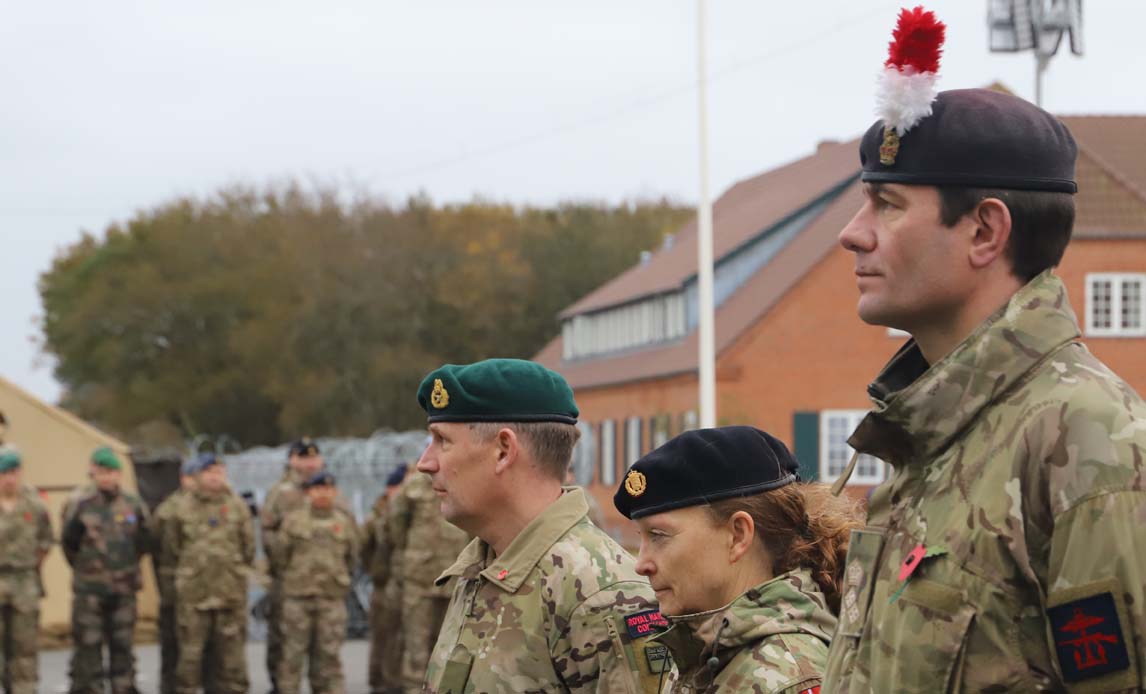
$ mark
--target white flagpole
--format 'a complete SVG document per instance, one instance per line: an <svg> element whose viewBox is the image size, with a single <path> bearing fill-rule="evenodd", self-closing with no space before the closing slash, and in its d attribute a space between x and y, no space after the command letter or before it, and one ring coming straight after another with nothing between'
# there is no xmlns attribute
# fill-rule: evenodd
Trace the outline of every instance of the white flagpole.
<svg viewBox="0 0 1146 694"><path fill-rule="evenodd" d="M706 0L698 0L698 106L700 194L698 205L698 303L699 325L698 329L699 347L699 423L701 427L714 427L716 423L714 315L712 212L709 187L707 108L706 29Z"/></svg>

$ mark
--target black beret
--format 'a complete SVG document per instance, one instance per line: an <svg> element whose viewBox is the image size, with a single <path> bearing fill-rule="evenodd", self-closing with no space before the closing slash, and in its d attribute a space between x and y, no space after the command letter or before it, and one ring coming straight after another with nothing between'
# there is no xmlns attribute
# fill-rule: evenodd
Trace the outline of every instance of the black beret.
<svg viewBox="0 0 1146 694"><path fill-rule="evenodd" d="M321 471L311 476L301 484L301 489L308 489L317 486L334 486L336 481L334 475L326 471Z"/></svg>
<svg viewBox="0 0 1146 694"><path fill-rule="evenodd" d="M863 181L927 185L947 185L1074 193L1078 190L1075 180L1076 142L1066 126L1046 111L1016 96L986 89L964 89L940 92L932 105L932 112L899 138L898 149L888 151L883 164L880 147L884 142L884 124L878 120L868 129L861 141L860 154Z"/></svg>
<svg viewBox="0 0 1146 694"><path fill-rule="evenodd" d="M288 454L290 456L297 456L306 457L318 455L320 451L316 442L312 439L308 437L304 437L291 443Z"/></svg>
<svg viewBox="0 0 1146 694"><path fill-rule="evenodd" d="M576 424L579 414L571 388L561 375L535 362L516 359L490 359L467 365L444 365L426 376L419 387L417 397L419 405L428 413L427 422L553 422Z"/></svg>
<svg viewBox="0 0 1146 694"><path fill-rule="evenodd" d="M387 478L385 484L388 487L393 487L401 484L405 477L408 467L406 464L399 464L391 473Z"/></svg>
<svg viewBox="0 0 1146 694"><path fill-rule="evenodd" d="M729 426L717 428L692 430L677 436L638 460L629 470L614 496L614 504L619 512L631 519L728 498L752 495L783 486L798 480L798 463L784 444L766 432L750 426Z"/></svg>

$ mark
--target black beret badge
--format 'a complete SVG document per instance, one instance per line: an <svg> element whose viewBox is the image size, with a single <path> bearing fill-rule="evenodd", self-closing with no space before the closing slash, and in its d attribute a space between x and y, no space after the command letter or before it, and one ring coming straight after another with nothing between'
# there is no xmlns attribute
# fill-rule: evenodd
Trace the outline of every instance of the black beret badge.
<svg viewBox="0 0 1146 694"><path fill-rule="evenodd" d="M912 10L901 10L889 49L889 55L879 79L877 95L877 111L884 124L883 139L879 151L880 163L885 166L894 166L899 150L902 137L921 120L932 114L932 103L936 97L936 80L942 45L945 38L945 25L937 20L933 12L917 7Z"/></svg>
<svg viewBox="0 0 1146 694"><path fill-rule="evenodd" d="M447 407L449 403L449 394L444 385L441 379L435 379L433 388L430 399L431 405L436 409L443 409Z"/></svg>
<svg viewBox="0 0 1146 694"><path fill-rule="evenodd" d="M624 487L627 493L633 497L638 497L645 493L647 486L647 479L645 475L639 471L635 470L630 470L627 475L624 482Z"/></svg>

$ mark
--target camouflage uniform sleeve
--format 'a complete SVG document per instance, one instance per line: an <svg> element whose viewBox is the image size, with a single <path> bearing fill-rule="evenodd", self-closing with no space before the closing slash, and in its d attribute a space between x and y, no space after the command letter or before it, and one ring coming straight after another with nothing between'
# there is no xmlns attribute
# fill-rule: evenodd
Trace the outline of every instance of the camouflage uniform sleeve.
<svg viewBox="0 0 1146 694"><path fill-rule="evenodd" d="M174 512L160 524L163 535L159 539L160 546L162 547L161 562L163 566L175 569L178 565L181 552L181 543L182 535L181 531L182 519L182 513Z"/></svg>
<svg viewBox="0 0 1146 694"><path fill-rule="evenodd" d="M277 544L280 529L283 519L279 513L277 507L280 493L277 487L271 490L264 503L260 515L260 527L263 545L267 556L269 568L272 574L277 572Z"/></svg>
<svg viewBox="0 0 1146 694"><path fill-rule="evenodd" d="M37 500L38 504L37 511L37 549L38 563L41 563L48 553L53 543L53 536L50 515L46 505Z"/></svg>
<svg viewBox="0 0 1146 694"><path fill-rule="evenodd" d="M412 502L404 488L395 495L390 504L386 516L385 527L387 540L391 553L404 549L413 514Z"/></svg>
<svg viewBox="0 0 1146 694"><path fill-rule="evenodd" d="M288 564L292 549L290 541L291 534L290 529L294 522L291 516L287 516L282 522L276 534L276 538L273 544L266 546L269 562L280 570Z"/></svg>
<svg viewBox="0 0 1146 694"><path fill-rule="evenodd" d="M73 566L75 558L83 538L84 530L82 523L79 519L79 508L80 504L78 498L72 497L65 503L61 515L61 546L68 564Z"/></svg>
<svg viewBox="0 0 1146 694"><path fill-rule="evenodd" d="M359 530L357 524L352 516L348 515L347 531L348 535L347 552L345 558L349 574L353 577L357 565L360 552L360 539Z"/></svg>
<svg viewBox="0 0 1146 694"><path fill-rule="evenodd" d="M256 555L256 544L254 518L249 512L249 510L241 499L237 499L237 507L242 513L243 517L242 534L241 538L242 544L241 548L243 561L247 566L253 566Z"/></svg>
<svg viewBox="0 0 1146 694"><path fill-rule="evenodd" d="M138 519L139 536L137 546L137 551L139 555L149 554L154 555L158 548L158 540L151 531L151 515L148 510L146 504L141 499L137 498L134 500L135 506L135 512Z"/></svg>
<svg viewBox="0 0 1146 694"><path fill-rule="evenodd" d="M1081 605L1088 609L1107 599L1121 619L1121 642L1129 657L1129 668L1104 676L1101 680L1081 680L1078 685L1101 685L1101 691L1146 691L1146 553L1142 549L1142 528L1146 523L1146 490L1124 490L1095 495L1070 508L1055 519L1048 565L1048 611L1054 614L1056 606ZM1056 647L1054 634L1047 634L1052 638L1048 648L1054 654ZM1087 604L1087 598L1101 602Z"/></svg>

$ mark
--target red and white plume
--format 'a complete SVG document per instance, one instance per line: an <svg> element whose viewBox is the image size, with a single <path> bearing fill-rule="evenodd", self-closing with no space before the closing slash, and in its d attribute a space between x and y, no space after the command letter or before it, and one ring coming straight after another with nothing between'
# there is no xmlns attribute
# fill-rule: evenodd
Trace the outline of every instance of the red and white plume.
<svg viewBox="0 0 1146 694"><path fill-rule="evenodd" d="M893 35L894 39L889 45L889 55L879 79L877 94L877 114L882 120L886 128L893 128L900 137L923 118L932 113L931 105L937 94L936 83L942 46L945 38L946 26L935 17L934 13L919 6L911 10L901 10Z"/></svg>

